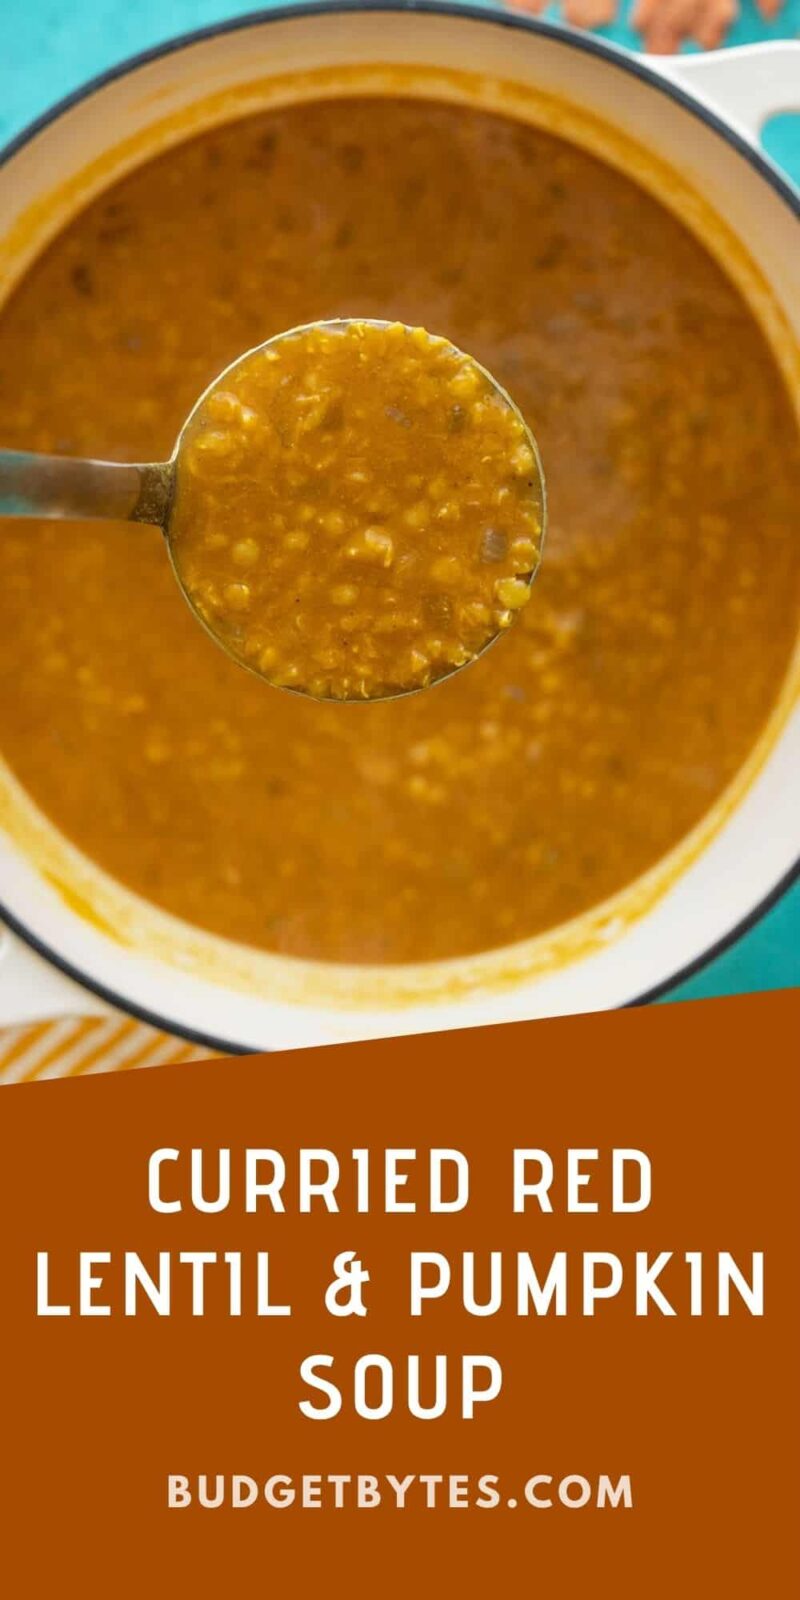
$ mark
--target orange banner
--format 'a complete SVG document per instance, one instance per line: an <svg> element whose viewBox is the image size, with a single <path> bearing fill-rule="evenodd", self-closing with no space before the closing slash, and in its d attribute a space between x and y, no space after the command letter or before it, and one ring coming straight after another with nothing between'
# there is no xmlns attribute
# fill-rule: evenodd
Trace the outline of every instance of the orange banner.
<svg viewBox="0 0 800 1600"><path fill-rule="evenodd" d="M86 1596L258 1593L407 1596L509 1591L628 1596L789 1595L797 1584L799 1266L795 1193L800 993L792 992L107 1076L6 1086L0 1111L3 1253L3 1524L0 1581L9 1595L45 1596L75 1587Z"/></svg>

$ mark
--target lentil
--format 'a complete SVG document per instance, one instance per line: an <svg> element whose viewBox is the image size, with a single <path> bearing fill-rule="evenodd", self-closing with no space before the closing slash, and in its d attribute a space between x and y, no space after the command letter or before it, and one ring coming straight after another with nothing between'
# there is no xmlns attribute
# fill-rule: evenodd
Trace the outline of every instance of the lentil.
<svg viewBox="0 0 800 1600"><path fill-rule="evenodd" d="M178 457L177 499L169 531L173 562L191 604L232 655L276 684L323 698L370 699L425 687L473 660L528 602L542 533L542 493L538 466L521 416L474 361L423 328L355 321L301 328L242 358L201 401L187 424ZM458 401L461 420L457 433L450 426L453 403ZM284 532L285 521L307 523L301 531ZM232 581L237 569L247 569L247 581Z"/></svg>

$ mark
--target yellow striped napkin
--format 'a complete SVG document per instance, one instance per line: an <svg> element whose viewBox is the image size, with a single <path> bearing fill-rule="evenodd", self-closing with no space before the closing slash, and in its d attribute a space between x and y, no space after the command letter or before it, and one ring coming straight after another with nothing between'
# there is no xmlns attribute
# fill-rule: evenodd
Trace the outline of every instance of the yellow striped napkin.
<svg viewBox="0 0 800 1600"><path fill-rule="evenodd" d="M176 1064L198 1059L210 1059L217 1053L179 1039L121 1015L105 1018L61 1019L20 1027L0 1029L0 1084L129 1070L165 1064Z"/></svg>

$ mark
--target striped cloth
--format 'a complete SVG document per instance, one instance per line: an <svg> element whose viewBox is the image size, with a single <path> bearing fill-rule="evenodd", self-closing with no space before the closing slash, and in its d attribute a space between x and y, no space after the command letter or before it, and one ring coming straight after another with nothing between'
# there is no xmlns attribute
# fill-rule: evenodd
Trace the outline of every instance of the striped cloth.
<svg viewBox="0 0 800 1600"><path fill-rule="evenodd" d="M60 1019L21 1027L0 1029L0 1084L123 1071L159 1065L183 1063L196 1059L209 1059L216 1053L179 1039L118 1014L105 1018Z"/></svg>

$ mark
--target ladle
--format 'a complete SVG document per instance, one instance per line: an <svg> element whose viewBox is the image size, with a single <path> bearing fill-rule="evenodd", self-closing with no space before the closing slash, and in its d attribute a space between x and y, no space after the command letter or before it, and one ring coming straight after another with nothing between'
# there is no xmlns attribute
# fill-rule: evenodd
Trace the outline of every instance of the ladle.
<svg viewBox="0 0 800 1600"><path fill-rule="evenodd" d="M538 568L544 534L545 492L539 452L530 430L508 394L484 368L446 341L399 324L341 319L308 325L275 336L231 363L206 389L186 419L169 461L149 463L119 463L0 449L0 516L85 520L94 519L150 524L161 528L181 591L201 625L230 656L269 682L322 699L383 699L417 691L455 672L482 654L517 614L507 611L476 648L474 637L469 648L450 650L452 660L438 661L424 681L403 681L401 673L371 692L362 679L337 679L333 685L323 678L297 682L279 676L265 664L275 651L249 648L244 622L232 628L230 614L222 622L190 591L180 553L175 554L176 506L187 452L205 424L205 409L212 396L236 392L243 379L257 368L258 360L275 361L295 342L291 354L297 357L299 341L361 330L385 330L387 340L395 333L404 348L437 351L440 368L444 356L458 359L457 371L479 375L482 395L514 421L515 437L524 439L530 464L519 492L535 509L535 549L508 581L530 585ZM486 527L487 561L497 561L508 540ZM279 521L291 524L293 513L308 509L281 500ZM319 541L304 557L308 569L319 562ZM403 443L413 465L415 445L410 432ZM380 531L368 526L379 557L381 548ZM280 429L271 445L283 448ZM510 492L498 480L498 498ZM246 589L244 584L229 584L228 589ZM440 610L451 604L440 597ZM492 539L501 541L492 554ZM298 490L298 500L309 498Z"/></svg>

